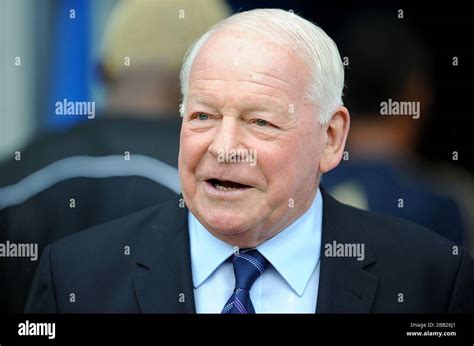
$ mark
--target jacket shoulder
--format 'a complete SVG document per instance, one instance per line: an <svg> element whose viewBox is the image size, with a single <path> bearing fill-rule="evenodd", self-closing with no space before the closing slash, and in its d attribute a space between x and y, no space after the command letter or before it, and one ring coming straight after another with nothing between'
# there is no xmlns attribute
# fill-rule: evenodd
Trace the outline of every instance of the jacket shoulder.
<svg viewBox="0 0 474 346"><path fill-rule="evenodd" d="M438 235L433 231L409 221L362 210L342 204L334 200L330 203L330 220L326 220L327 234L322 238L325 244L333 241L364 244L365 269L377 277L379 285L374 311L387 312L440 312L444 311L465 312L474 310L474 263L467 250ZM399 304L396 298L398 293L403 293L406 304Z"/></svg>
<svg viewBox="0 0 474 346"><path fill-rule="evenodd" d="M114 259L122 258L125 250L131 252L135 239L146 237L148 232L159 229L162 223L171 218L173 214L173 208L175 215L179 196L176 196L170 200L105 223L93 226L89 228L56 241L49 245L51 249L52 263L61 261L61 267L75 268L80 261L82 267L87 268L87 263L91 262L94 266L109 259L112 265ZM100 258L100 262L96 259Z"/></svg>

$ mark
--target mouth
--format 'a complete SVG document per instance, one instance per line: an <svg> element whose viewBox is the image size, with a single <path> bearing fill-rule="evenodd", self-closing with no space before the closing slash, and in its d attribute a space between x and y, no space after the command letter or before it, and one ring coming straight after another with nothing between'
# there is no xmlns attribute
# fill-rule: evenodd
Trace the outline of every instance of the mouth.
<svg viewBox="0 0 474 346"><path fill-rule="evenodd" d="M229 191L236 191L243 190L251 188L251 186L231 181L215 179L209 179L205 182L210 185L217 190L226 192Z"/></svg>

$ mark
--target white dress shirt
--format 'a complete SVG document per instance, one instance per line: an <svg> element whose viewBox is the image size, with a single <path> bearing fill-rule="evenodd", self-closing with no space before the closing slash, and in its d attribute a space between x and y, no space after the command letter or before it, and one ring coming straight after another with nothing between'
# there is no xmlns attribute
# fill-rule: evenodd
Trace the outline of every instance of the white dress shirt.
<svg viewBox="0 0 474 346"><path fill-rule="evenodd" d="M323 202L320 190L318 189L315 198L307 211L284 230L259 245L257 249L271 264L255 282L250 291L250 296L256 313L315 313L319 283ZM188 226L190 238L190 243L194 292L197 313L220 313L233 292L235 281L232 263L228 260L234 251L234 246L217 238L205 229L191 212L188 212Z"/></svg>

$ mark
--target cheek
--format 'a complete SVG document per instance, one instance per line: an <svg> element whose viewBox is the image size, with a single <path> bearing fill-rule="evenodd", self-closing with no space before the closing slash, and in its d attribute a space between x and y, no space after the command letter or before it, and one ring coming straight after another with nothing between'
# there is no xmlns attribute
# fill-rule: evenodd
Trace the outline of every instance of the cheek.
<svg viewBox="0 0 474 346"><path fill-rule="evenodd" d="M269 184L269 190L278 195L291 194L299 190L301 185L306 186L317 175L321 153L321 144L318 140L319 133L313 130L309 130L302 125L301 130L274 146L270 146L259 152L258 163Z"/></svg>
<svg viewBox="0 0 474 346"><path fill-rule="evenodd" d="M319 166L319 162L323 149L324 135L324 129L317 118L314 114L314 111L308 111L309 115L304 118L302 126L300 126L297 143L295 145L300 155L299 159L305 168L306 167L312 171L317 171Z"/></svg>
<svg viewBox="0 0 474 346"><path fill-rule="evenodd" d="M267 181L267 191L271 199L275 201L279 201L282 199L287 199L293 188L294 181L297 174L297 167L295 164L295 160L294 151L291 146L292 144L286 141L278 143L278 145L268 145L265 149L258 152L258 165Z"/></svg>
<svg viewBox="0 0 474 346"><path fill-rule="evenodd" d="M179 163L179 167L180 171L183 170L183 172L194 172L201 159L206 152L209 144L209 142L206 135L201 133L195 133L187 129L183 126L181 134L180 142Z"/></svg>

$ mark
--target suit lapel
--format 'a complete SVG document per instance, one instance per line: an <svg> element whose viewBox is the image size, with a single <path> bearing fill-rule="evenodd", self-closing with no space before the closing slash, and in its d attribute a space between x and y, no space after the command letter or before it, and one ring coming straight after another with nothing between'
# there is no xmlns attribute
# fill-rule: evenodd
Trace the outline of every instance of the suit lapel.
<svg viewBox="0 0 474 346"><path fill-rule="evenodd" d="M162 205L151 219L146 221L141 225L134 242L135 246L131 249L136 255L134 287L140 311L144 313L195 313L194 293L193 289L187 218L187 209L180 206L180 196Z"/></svg>
<svg viewBox="0 0 474 346"><path fill-rule="evenodd" d="M321 186L323 198L323 217L320 279L317 306L317 313L369 313L374 301L377 285L377 277L365 269L375 262L375 257L371 250L360 224L356 224L354 220L348 219L349 214L346 206L338 202L324 191ZM364 244L365 256L364 261L359 261L355 258L341 257L331 257L325 255L325 244L333 245L334 240L338 244L356 243Z"/></svg>

